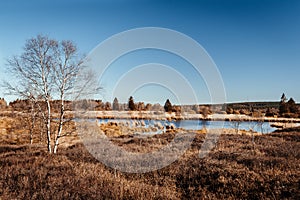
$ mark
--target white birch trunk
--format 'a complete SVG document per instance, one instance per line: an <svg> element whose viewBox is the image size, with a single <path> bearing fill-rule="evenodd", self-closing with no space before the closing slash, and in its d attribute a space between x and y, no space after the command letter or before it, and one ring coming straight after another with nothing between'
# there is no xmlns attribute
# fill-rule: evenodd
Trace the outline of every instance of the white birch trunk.
<svg viewBox="0 0 300 200"><path fill-rule="evenodd" d="M57 134L55 141L54 147L54 151L53 151L55 155L57 152L57 151L59 143L59 139L60 139L63 127L64 113L64 96L63 91L65 90L62 90L61 99L61 109L60 113L59 124Z"/></svg>
<svg viewBox="0 0 300 200"><path fill-rule="evenodd" d="M48 151L51 155L52 151L51 142L51 108L49 99L46 100L47 106L47 119L46 123L47 133L47 143Z"/></svg>

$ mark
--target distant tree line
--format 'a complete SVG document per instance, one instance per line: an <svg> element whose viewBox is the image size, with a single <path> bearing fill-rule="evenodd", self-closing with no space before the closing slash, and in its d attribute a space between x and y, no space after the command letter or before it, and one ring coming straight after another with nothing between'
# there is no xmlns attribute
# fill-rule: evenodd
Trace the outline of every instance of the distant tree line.
<svg viewBox="0 0 300 200"><path fill-rule="evenodd" d="M283 93L281 97L279 102L261 102L259 103L255 102L251 103L248 102L244 103L240 103L224 104L221 112L229 114L243 114L252 116L253 115L258 112L262 113L264 116L269 117L278 117L295 118L299 118L300 116L300 106L296 104L296 103L293 98L287 99L284 93Z"/></svg>
<svg viewBox="0 0 300 200"><path fill-rule="evenodd" d="M127 103L120 103L116 96L112 102L104 102L101 100L81 100L82 107L84 107L87 109L98 111L108 111L112 110L119 111L157 111L174 112L178 114L182 112L187 112L191 114L202 114L206 116L213 113L228 114L242 114L252 116L259 112L260 113L267 117L300 117L299 105L297 105L293 98L287 99L284 93L279 102L256 102L234 103L218 105L213 106L208 104L204 105L195 104L193 105L172 105L171 101L167 99L164 105L160 105L159 103L153 104L141 102L135 102L133 97L130 96ZM23 100L17 99L9 104L8 106L11 110L20 111L25 109L29 110L30 108L29 100ZM56 100L49 101L54 112L59 112L60 105L60 101ZM72 110L72 101L65 100L65 111ZM6 106L2 106L3 108Z"/></svg>

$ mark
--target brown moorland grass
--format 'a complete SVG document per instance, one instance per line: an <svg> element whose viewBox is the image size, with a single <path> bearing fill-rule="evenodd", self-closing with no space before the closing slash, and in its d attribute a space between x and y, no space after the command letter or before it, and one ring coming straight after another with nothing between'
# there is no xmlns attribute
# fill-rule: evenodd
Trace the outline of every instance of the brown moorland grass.
<svg viewBox="0 0 300 200"><path fill-rule="evenodd" d="M0 199L300 199L300 177L299 173L300 165L300 131L267 134L253 137L245 135L222 135L215 149L205 158L199 158L199 150L204 139L204 134L197 134L191 147L180 159L163 169L141 174L123 173L107 167L92 157L82 144L78 143L69 147L61 148L57 155L48 155L44 145L16 145L4 144L0 145ZM163 134L150 137L140 138L126 136L111 138L113 142L129 150L145 152L167 144L174 138L174 134Z"/></svg>

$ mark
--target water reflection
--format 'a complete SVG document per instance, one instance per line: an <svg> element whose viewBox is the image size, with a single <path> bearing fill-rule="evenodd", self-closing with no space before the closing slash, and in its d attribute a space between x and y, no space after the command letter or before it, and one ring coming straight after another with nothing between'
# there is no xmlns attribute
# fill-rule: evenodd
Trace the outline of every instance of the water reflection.
<svg viewBox="0 0 300 200"><path fill-rule="evenodd" d="M166 130L166 127L182 128L188 130L212 129L222 129L220 128L229 129L234 129L238 128L240 130L252 131L262 133L268 133L272 132L276 130L276 128L269 126L271 125L267 122L244 121L238 123L239 125L233 124L237 122L223 121L216 121L194 120L182 120L178 121L158 120L152 120L150 119L144 120L114 119L99 119L99 123L116 122L121 124L132 128L135 127L143 127L147 128L154 127L158 129L157 133L160 133Z"/></svg>

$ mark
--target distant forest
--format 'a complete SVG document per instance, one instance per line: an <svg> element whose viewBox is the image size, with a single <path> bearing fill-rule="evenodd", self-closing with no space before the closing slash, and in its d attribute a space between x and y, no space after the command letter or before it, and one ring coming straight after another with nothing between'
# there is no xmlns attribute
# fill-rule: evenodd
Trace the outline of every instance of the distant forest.
<svg viewBox="0 0 300 200"><path fill-rule="evenodd" d="M206 104L184 105L173 105L168 98L164 105L158 104L160 103L152 104L141 102L134 102L133 97L130 97L127 103L119 103L117 98L114 99L113 102L104 102L101 100L82 100L75 102L81 104L81 107L85 107L87 110L102 111L109 111L113 110L118 111L160 111L181 113L182 112L187 112L191 114L203 114L203 112L207 112L207 114L217 113L220 114L238 114L253 115L253 113L259 112L268 117L279 117L296 118L300 117L300 104L297 104L291 97L288 101L284 93L280 100L276 102L240 102L236 103L216 104ZM18 99L14 101L7 104L4 98L0 98L0 110L19 111L23 111L30 110L30 104L29 100L24 100ZM51 100L51 107L54 112L59 112L60 106L60 102L57 100ZM73 111L74 102L66 100L65 103L65 111Z"/></svg>

